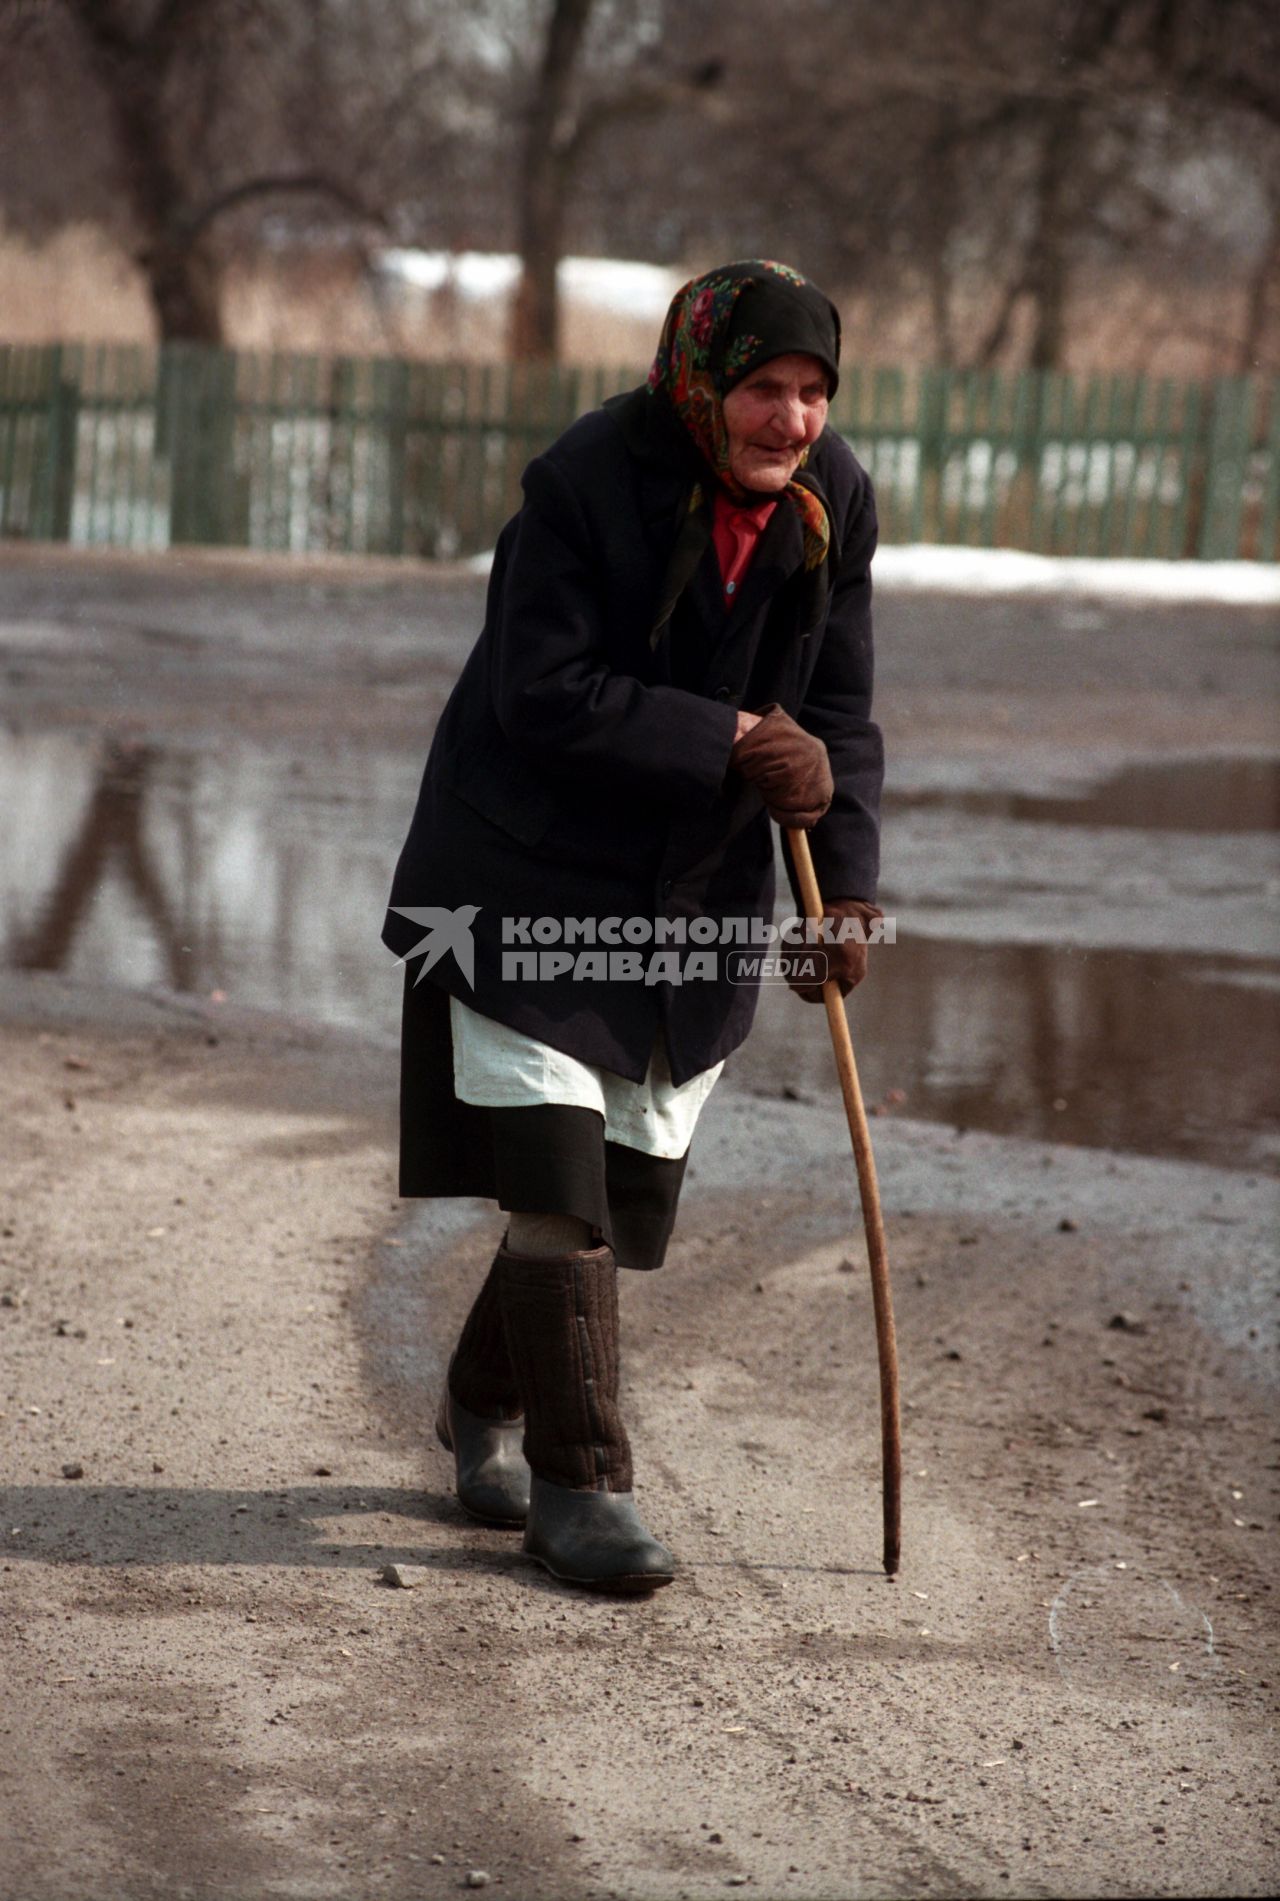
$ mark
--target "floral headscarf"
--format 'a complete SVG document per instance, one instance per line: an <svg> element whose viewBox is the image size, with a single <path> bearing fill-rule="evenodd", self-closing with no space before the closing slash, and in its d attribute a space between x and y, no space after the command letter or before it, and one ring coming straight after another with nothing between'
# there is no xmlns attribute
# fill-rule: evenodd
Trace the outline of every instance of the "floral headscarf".
<svg viewBox="0 0 1280 1901"><path fill-rule="evenodd" d="M723 409L724 395L752 368L779 355L797 352L814 355L826 368L832 393L837 385L840 330L838 315L827 297L791 267L766 260L752 260L721 267L681 287L669 308L648 380L649 388L664 392L683 427L724 488L739 502L750 496L729 472L729 436ZM786 487L804 529L804 568L814 571L827 558L831 529L823 502L813 488L793 477ZM706 498L697 486L690 499L691 512L703 508Z"/></svg>

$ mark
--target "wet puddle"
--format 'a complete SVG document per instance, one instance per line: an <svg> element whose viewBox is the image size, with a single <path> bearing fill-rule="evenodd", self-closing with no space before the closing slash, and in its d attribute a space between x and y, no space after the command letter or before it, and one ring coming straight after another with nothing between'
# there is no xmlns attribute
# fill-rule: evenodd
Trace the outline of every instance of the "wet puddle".
<svg viewBox="0 0 1280 1901"><path fill-rule="evenodd" d="M1280 758L1240 756L1136 763L1085 789L1057 794L963 789L922 788L888 793L887 810L939 808L1016 822L1047 823L1076 827L1233 834L1252 832L1280 833Z"/></svg>
<svg viewBox="0 0 1280 1901"><path fill-rule="evenodd" d="M1018 944L964 944L908 935L882 956L849 1011L863 1091L874 1112L895 1113L998 1133L1206 1161L1233 1168L1271 1168L1280 1162L1280 1110L1267 1051L1280 1047L1280 970L1271 970L1267 986L1249 983L1257 968L1244 960L1198 959L1176 954ZM805 1011L818 1021L797 1025L797 1004L783 991L767 992L751 1038L734 1062L737 1081L761 1093L821 1101L833 1090L832 1059L823 1011Z"/></svg>
<svg viewBox="0 0 1280 1901"><path fill-rule="evenodd" d="M899 883L884 896L899 932L851 1009L867 1099L892 1111L967 1127L1257 1168L1280 1160L1280 1116L1271 1093L1271 1058L1280 1030L1280 970L1274 935L1278 760L1192 759L1128 769L1094 787L1062 795L909 789L888 800L885 855ZM377 940L390 875L415 797L422 761L344 743L300 757L238 741L187 750L91 742L73 734L9 732L0 743L0 915L6 964L128 986L161 986L395 1035L402 973ZM784 990L766 990L756 1030L731 1067L738 1085L764 1093L820 1097L831 1090L831 1059L822 1010L801 1005Z"/></svg>

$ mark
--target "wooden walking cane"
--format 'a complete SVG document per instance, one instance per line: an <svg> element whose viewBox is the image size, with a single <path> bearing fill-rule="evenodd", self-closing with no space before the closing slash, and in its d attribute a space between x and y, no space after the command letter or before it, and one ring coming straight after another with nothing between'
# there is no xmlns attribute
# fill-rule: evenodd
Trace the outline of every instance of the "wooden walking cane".
<svg viewBox="0 0 1280 1901"><path fill-rule="evenodd" d="M897 1572L900 1558L901 1464L898 1361L887 1252L874 1158L844 1003L837 980L829 977L823 984L823 996L855 1160L869 1259L879 1364L883 1483L884 1571L891 1577ZM805 831L787 827L787 837L807 917L816 923L824 917L824 911Z"/></svg>

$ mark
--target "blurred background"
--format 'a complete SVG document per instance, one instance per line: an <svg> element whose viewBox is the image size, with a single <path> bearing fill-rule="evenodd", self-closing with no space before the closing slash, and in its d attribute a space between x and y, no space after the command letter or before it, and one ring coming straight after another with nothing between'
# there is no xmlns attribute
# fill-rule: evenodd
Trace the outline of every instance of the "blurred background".
<svg viewBox="0 0 1280 1901"><path fill-rule="evenodd" d="M850 357L864 364L1224 373L1280 371L1280 9L1267 0L815 0L89 0L10 0L4 11L0 202L3 212L3 341L172 339L278 349L643 363L671 287L716 260L763 253L796 261L843 303ZM635 260L656 269L608 273L585 260Z"/></svg>

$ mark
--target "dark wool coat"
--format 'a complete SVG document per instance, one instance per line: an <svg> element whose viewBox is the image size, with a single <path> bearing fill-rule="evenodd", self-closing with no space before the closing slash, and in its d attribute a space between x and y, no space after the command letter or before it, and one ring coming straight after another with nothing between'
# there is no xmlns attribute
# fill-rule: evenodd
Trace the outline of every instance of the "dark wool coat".
<svg viewBox="0 0 1280 1901"><path fill-rule="evenodd" d="M872 719L871 559L877 532L870 480L845 443L828 429L811 449L807 471L827 501L833 533L829 591L819 599L804 565L799 517L784 498L769 521L733 606L727 613L714 548L709 544L656 648L650 641L691 481L708 474L663 400L637 391L583 417L525 471L523 508L504 528L495 553L484 627L441 717L391 891L390 907L476 907L473 988L451 953L440 958L415 995L436 984L486 1015L593 1065L637 1081L644 1077L658 1026L663 1025L677 1085L728 1055L749 1033L757 988L729 981L721 945L718 980L669 984L502 980L503 918L772 918L774 893L772 828L757 793L729 769L737 712L776 701L828 746L836 790L833 806L809 836L823 895L875 898L883 744ZM424 927L388 909L382 939L400 957L422 942Z"/></svg>

